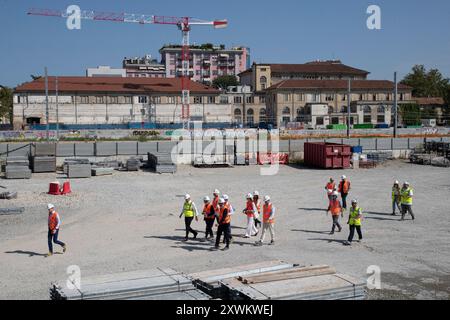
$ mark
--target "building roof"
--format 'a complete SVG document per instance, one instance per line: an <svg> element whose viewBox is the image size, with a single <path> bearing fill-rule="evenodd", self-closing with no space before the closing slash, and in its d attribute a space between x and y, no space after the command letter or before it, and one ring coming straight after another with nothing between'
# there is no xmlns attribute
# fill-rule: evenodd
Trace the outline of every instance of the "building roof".
<svg viewBox="0 0 450 320"><path fill-rule="evenodd" d="M435 105L444 105L445 103L443 98L439 97L416 97L412 98L417 102L417 104L424 106Z"/></svg>
<svg viewBox="0 0 450 320"><path fill-rule="evenodd" d="M97 92L120 93L169 93L167 94L181 93L181 78L125 78L103 77L58 77L58 88L60 92ZM40 79L22 84L15 88L15 92L45 92L45 82L44 77ZM217 94L220 92L213 88L194 81L190 81L190 89L192 93L203 94ZM55 91L55 77L48 77L49 91Z"/></svg>
<svg viewBox="0 0 450 320"><path fill-rule="evenodd" d="M268 88L267 90L282 89L319 89L348 90L348 80L284 80ZM384 80L353 80L351 83L351 88L354 90L394 90L394 84L392 81ZM412 88L408 86L402 84L398 84L398 90L412 90Z"/></svg>
<svg viewBox="0 0 450 320"><path fill-rule="evenodd" d="M309 62L302 64L256 64L263 66L271 66L271 73L295 73L318 74L329 74L358 75L367 76L370 72L352 67L342 64L342 62L338 60L334 60L330 61L317 61Z"/></svg>

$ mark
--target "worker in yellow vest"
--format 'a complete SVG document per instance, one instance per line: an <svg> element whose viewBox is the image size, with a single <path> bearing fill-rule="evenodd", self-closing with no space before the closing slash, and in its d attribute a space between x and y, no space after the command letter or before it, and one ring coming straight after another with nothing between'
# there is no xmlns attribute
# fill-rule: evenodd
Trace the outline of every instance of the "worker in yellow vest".
<svg viewBox="0 0 450 320"><path fill-rule="evenodd" d="M274 228L275 218L274 220L275 212L275 208L272 204L271 201L270 196L266 195L264 198L264 204L262 208L263 218L263 227L260 240L255 243L256 245L260 246L263 244L265 236L267 230L269 230L271 236L271 240L270 245L274 245L275 243L275 233Z"/></svg>
<svg viewBox="0 0 450 320"><path fill-rule="evenodd" d="M355 228L358 234L359 240L360 241L362 241L363 235L362 237L361 224L362 214L362 210L358 205L358 201L356 200L352 200L351 202L351 206L350 210L348 223L350 228L350 233L348 239L348 240L345 244L350 246L353 240L355 230Z"/></svg>
<svg viewBox="0 0 450 320"><path fill-rule="evenodd" d="M393 186L392 189L392 215L396 216L395 215L395 214L396 206L401 214L402 211L400 206L401 202L401 192L400 188L399 183L398 181L395 181Z"/></svg>
<svg viewBox="0 0 450 320"><path fill-rule="evenodd" d="M193 229L192 230L191 224L194 218L198 221L198 212L194 202L191 200L191 196L187 193L185 196L185 201L183 205L181 213L179 217L181 218L184 214L185 219L185 223L186 233L185 239L182 241L188 241L188 236L190 232L194 235L194 239L198 236L198 232Z"/></svg>
<svg viewBox="0 0 450 320"><path fill-rule="evenodd" d="M403 186L400 192L401 196L401 201L402 215L401 220L403 221L405 216L407 212L411 215L413 221L415 218L412 208L413 198L413 190L408 182L404 182Z"/></svg>

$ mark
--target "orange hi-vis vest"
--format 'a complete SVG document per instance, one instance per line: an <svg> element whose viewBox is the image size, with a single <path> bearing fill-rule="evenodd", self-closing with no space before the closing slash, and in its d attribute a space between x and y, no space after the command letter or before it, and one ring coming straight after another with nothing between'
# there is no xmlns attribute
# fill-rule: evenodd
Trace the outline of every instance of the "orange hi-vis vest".
<svg viewBox="0 0 450 320"><path fill-rule="evenodd" d="M347 180L343 181L341 181L339 187L339 192L346 194L349 192L350 186L350 182Z"/></svg>
<svg viewBox="0 0 450 320"><path fill-rule="evenodd" d="M211 215L211 211L212 205L211 203L207 203L206 205L205 203L203 210L203 214L205 219L211 220L215 218L215 215Z"/></svg>
<svg viewBox="0 0 450 320"><path fill-rule="evenodd" d="M341 205L339 201L339 200L335 199L337 200L330 200L329 210L333 216L337 216L341 214Z"/></svg>
<svg viewBox="0 0 450 320"><path fill-rule="evenodd" d="M229 211L229 207L224 205L224 206L221 207L219 211L219 223L223 225L224 224L230 224L231 222L231 216ZM227 210L227 215L224 220L225 221L222 221L223 215L224 214L224 210Z"/></svg>
<svg viewBox="0 0 450 320"><path fill-rule="evenodd" d="M254 201L255 207L256 207L259 214L261 213L261 201L259 199L256 201Z"/></svg>
<svg viewBox="0 0 450 320"><path fill-rule="evenodd" d="M50 215L49 213L48 222L48 227L51 231L55 230L58 224L57 217L58 217L58 213L55 211L53 211Z"/></svg>
<svg viewBox="0 0 450 320"><path fill-rule="evenodd" d="M275 220L274 218L270 219L270 217L272 213L272 205L270 202L268 205L266 204L263 205L263 223L268 223L272 224L276 221Z"/></svg>
<svg viewBox="0 0 450 320"><path fill-rule="evenodd" d="M254 206L253 200L248 200L246 204L246 212L245 212L248 217L254 217L254 213L253 204Z"/></svg>
<svg viewBox="0 0 450 320"><path fill-rule="evenodd" d="M216 213L217 212L218 214L219 210L219 206L218 204L219 200L219 197L217 196L218 197L214 197L214 199L212 201L212 205Z"/></svg>
<svg viewBox="0 0 450 320"><path fill-rule="evenodd" d="M328 194L331 194L335 188L335 183L333 182L334 183L328 182L330 183L327 183L326 187Z"/></svg>

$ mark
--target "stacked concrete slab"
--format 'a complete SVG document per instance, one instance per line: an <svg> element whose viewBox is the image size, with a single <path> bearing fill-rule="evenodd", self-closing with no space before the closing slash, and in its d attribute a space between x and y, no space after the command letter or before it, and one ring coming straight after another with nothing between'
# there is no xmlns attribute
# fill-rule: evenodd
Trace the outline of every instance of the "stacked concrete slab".
<svg viewBox="0 0 450 320"><path fill-rule="evenodd" d="M14 157L9 157L6 159L5 176L6 179L30 179L31 177L31 171L29 168L29 160L27 156L16 156Z"/></svg>
<svg viewBox="0 0 450 320"><path fill-rule="evenodd" d="M39 143L34 146L34 153L32 157L32 168L34 173L56 172L56 144Z"/></svg>
<svg viewBox="0 0 450 320"><path fill-rule="evenodd" d="M175 173L177 169L176 163L175 165L172 160L171 153L150 153L149 151L148 156L148 167L153 170L157 173Z"/></svg>
<svg viewBox="0 0 450 320"><path fill-rule="evenodd" d="M87 178L91 177L92 173L91 170L91 164L88 159L66 159L64 163L64 172L67 176L69 178Z"/></svg>
<svg viewBox="0 0 450 320"><path fill-rule="evenodd" d="M140 168L142 164L142 160L140 158L132 157L126 161L126 170L129 171L139 171Z"/></svg>
<svg viewBox="0 0 450 320"><path fill-rule="evenodd" d="M172 269L153 269L145 271L139 271L123 273L87 278L83 278L82 285L77 289L74 285L74 289L67 288L66 281L52 284L50 291L50 298L53 300L185 300L208 300L210 297L195 288L190 279L184 275Z"/></svg>
<svg viewBox="0 0 450 320"><path fill-rule="evenodd" d="M114 171L114 168L102 167L92 167L91 172L92 176L101 176L112 175Z"/></svg>

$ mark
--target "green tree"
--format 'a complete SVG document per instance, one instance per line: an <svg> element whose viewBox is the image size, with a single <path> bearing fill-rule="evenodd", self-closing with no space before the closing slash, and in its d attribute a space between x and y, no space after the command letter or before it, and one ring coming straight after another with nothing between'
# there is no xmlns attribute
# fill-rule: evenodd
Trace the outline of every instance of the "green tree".
<svg viewBox="0 0 450 320"><path fill-rule="evenodd" d="M11 124L12 123L13 117L13 90L10 88L3 86L0 85L0 117L3 117L8 116L10 120Z"/></svg>
<svg viewBox="0 0 450 320"><path fill-rule="evenodd" d="M237 76L229 75L224 75L226 76L221 76L216 78L213 82L213 87L221 89L225 89L230 86L237 86L239 83L236 77Z"/></svg>
<svg viewBox="0 0 450 320"><path fill-rule="evenodd" d="M413 125L417 125L421 123L421 111L419 105L415 104L403 104L399 106L399 112L402 120L404 124L408 126Z"/></svg>
<svg viewBox="0 0 450 320"><path fill-rule="evenodd" d="M405 76L405 78L400 82L413 88L412 93L414 97L443 97L447 94L449 83L449 79L444 77L440 71L436 69L431 69L427 71L424 65L415 65L410 73Z"/></svg>

